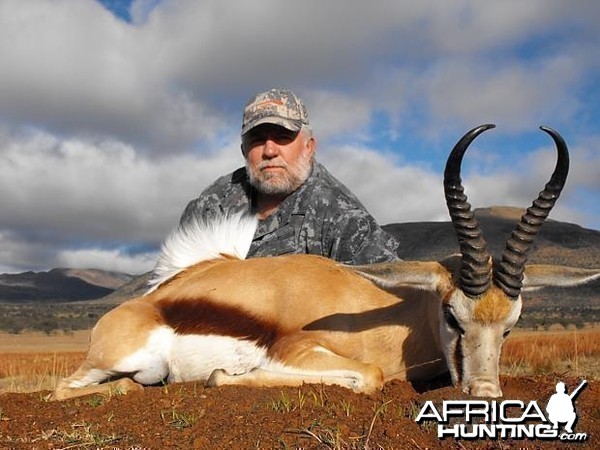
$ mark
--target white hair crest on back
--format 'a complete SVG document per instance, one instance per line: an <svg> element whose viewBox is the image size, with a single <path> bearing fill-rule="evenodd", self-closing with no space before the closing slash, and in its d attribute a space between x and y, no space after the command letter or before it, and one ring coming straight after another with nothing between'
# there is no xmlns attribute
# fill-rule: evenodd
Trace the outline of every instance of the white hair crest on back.
<svg viewBox="0 0 600 450"><path fill-rule="evenodd" d="M175 229L164 242L156 265L153 271L153 276L149 283L150 287L149 293L166 281L187 268L200 262L220 258L227 255L241 259L245 259L251 245L258 221L256 217L244 212L233 214L226 214L218 216L211 220L196 217Z"/></svg>

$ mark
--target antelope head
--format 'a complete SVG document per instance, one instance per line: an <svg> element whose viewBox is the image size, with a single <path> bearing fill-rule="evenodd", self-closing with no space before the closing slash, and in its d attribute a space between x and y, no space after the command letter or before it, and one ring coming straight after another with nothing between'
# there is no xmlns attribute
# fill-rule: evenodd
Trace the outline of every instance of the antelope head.
<svg viewBox="0 0 600 450"><path fill-rule="evenodd" d="M453 278L452 287L442 292L442 305L440 309L440 334L445 355L453 383L462 387L463 391L476 396L495 397L502 395L498 378L500 351L504 340L519 318L522 306L521 291L523 287L527 254L538 231L554 205L565 183L569 166L568 149L562 137L555 131L546 127L541 127L555 142L558 154L556 166L551 178L532 205L523 216L508 240L500 259L493 259L489 253L479 225L467 200L460 176L460 169L463 156L472 141L483 132L494 127L494 125L483 125L470 131L456 144L447 161L444 177L444 183L446 202L459 242L461 256L458 265L454 269L448 268Z"/></svg>

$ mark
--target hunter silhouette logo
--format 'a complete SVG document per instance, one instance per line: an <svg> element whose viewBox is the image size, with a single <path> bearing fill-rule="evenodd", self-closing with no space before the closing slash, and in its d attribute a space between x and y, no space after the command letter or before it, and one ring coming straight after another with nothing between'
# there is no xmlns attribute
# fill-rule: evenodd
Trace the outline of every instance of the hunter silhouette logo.
<svg viewBox="0 0 600 450"><path fill-rule="evenodd" d="M566 422L565 431L569 433L573 433L572 427L577 419L577 417L573 403L573 401L580 391L586 385L587 381L583 380L579 386L569 395L566 392L566 388L565 383L559 381L556 385L556 393L552 395L546 408L548 414L548 418L553 424L553 429L558 429L559 422Z"/></svg>
<svg viewBox="0 0 600 450"><path fill-rule="evenodd" d="M570 441L585 441L588 437L587 433L574 433L573 428L577 420L577 415L574 402L588 382L584 380L568 395L565 383L561 381L556 384L556 392L550 396L544 412L536 400L525 402L518 400L489 401L483 400L444 400L440 406L436 406L431 400L424 404L415 420L418 424L425 420L437 422L437 434L440 439L450 438L475 440L480 439L530 439ZM559 430L564 423L564 431Z"/></svg>

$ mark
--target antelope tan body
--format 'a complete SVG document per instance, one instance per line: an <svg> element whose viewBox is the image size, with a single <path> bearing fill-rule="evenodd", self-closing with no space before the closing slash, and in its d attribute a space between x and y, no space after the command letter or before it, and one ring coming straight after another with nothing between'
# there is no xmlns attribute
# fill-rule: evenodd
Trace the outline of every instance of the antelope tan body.
<svg viewBox="0 0 600 450"><path fill-rule="evenodd" d="M244 260L226 259L199 264L152 295L159 299L153 302L178 333L207 333L229 336L265 349L265 358L261 362L267 371L271 362L292 372L301 369L321 374L336 370L356 371L351 386L357 390L371 390L381 385L381 378L404 377L408 366L419 365L425 361L434 367L410 369L417 373L432 375L444 370L444 364L437 346L428 345L437 334L437 298L429 292L413 290L408 301L382 290L353 270L322 257L307 255L294 255L281 257ZM407 352L399 351L415 329L422 332ZM426 316L431 327L425 330L416 325ZM177 300L181 292L187 301ZM397 354L398 358L389 358L390 354ZM169 311L178 310L174 315Z"/></svg>
<svg viewBox="0 0 600 450"><path fill-rule="evenodd" d="M293 255L280 257L243 260L226 258L199 263L187 269L148 295L127 302L105 315L93 330L88 358L77 372L62 382L55 392L55 399L109 388L102 385L85 390L78 387L127 375L140 384L197 380L207 381L213 375L211 383L238 382L259 385L297 385L307 382L339 384L360 392L371 392L391 378L423 379L447 371L438 340L438 296L434 293L407 287L403 298L383 290L351 269L325 258L308 255ZM424 263L398 263L410 270ZM436 263L429 263L431 270L439 270Z"/></svg>
<svg viewBox="0 0 600 450"><path fill-rule="evenodd" d="M439 262L397 262L351 267L318 256L295 255L243 260L256 229L256 219L241 216L225 217L218 223L195 223L191 229L179 229L166 242L156 270L154 286L148 294L122 304L102 317L92 332L89 352L83 364L74 374L60 382L51 398L60 399L115 389L130 390L157 383L199 380L211 385L237 384L251 386L300 385L304 383L338 384L359 392L372 392L391 379L421 380L449 371L455 384L475 396L501 396L498 378L498 363L503 340L518 320L521 309L521 290L550 285L572 286L600 277L600 269L577 269L524 265L527 246L558 196L569 166L564 164L566 146L558 148L562 154L550 184L555 183L559 188L545 189L519 225L499 263L492 260L464 197L458 176L462 155L471 141L489 126L472 130L456 146L448 162L445 180L448 205L459 239L461 254Z"/></svg>

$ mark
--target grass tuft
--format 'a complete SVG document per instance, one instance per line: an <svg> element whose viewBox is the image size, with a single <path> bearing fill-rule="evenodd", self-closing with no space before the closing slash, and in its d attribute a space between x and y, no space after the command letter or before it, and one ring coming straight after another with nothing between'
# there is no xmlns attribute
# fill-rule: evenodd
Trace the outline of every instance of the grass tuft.
<svg viewBox="0 0 600 450"><path fill-rule="evenodd" d="M50 443L58 443L68 446L65 448L100 448L108 445L112 445L122 439L115 434L107 435L101 434L94 430L94 425L85 422L72 424L70 430L55 429L43 431L40 436L31 440L31 443L43 442Z"/></svg>
<svg viewBox="0 0 600 450"><path fill-rule="evenodd" d="M165 424L167 424L179 430L192 427L198 418L194 414L182 412L177 411L174 407L169 410L162 410L160 413L161 418Z"/></svg>

